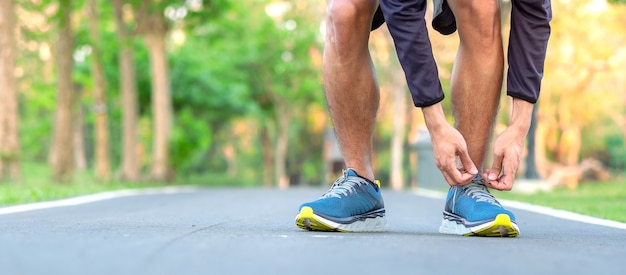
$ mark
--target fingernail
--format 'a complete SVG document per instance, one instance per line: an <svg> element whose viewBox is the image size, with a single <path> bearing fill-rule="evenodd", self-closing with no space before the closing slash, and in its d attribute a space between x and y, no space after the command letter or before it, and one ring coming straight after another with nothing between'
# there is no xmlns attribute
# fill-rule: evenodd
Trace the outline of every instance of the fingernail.
<svg viewBox="0 0 626 275"><path fill-rule="evenodd" d="M489 179L492 180L496 180L497 178L495 174L496 173L490 173L489 175Z"/></svg>
<svg viewBox="0 0 626 275"><path fill-rule="evenodd" d="M478 171L476 167L472 167L470 170L470 173L475 175L476 173L477 175Z"/></svg>

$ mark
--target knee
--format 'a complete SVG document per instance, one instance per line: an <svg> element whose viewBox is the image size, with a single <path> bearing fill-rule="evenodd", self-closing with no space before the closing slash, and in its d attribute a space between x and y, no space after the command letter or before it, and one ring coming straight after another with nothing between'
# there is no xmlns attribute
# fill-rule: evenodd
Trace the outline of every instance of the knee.
<svg viewBox="0 0 626 275"><path fill-rule="evenodd" d="M339 32L343 35L351 33L361 33L365 31L369 32L371 25L371 20L376 8L373 1L353 0L330 0L328 3L326 13L326 23L331 31L330 35L334 32Z"/></svg>
<svg viewBox="0 0 626 275"><path fill-rule="evenodd" d="M375 1L351 0L329 0L326 13L326 44L335 50L339 57L348 56L355 53L355 48L366 48L368 42L369 34L371 27L372 18L376 8Z"/></svg>
<svg viewBox="0 0 626 275"><path fill-rule="evenodd" d="M462 0L458 2L454 11L458 27L460 33L463 32L465 36L474 36L473 40L477 39L482 44L490 44L494 42L494 39L501 39L500 20L500 7L498 1L490 0L491 1L479 0Z"/></svg>

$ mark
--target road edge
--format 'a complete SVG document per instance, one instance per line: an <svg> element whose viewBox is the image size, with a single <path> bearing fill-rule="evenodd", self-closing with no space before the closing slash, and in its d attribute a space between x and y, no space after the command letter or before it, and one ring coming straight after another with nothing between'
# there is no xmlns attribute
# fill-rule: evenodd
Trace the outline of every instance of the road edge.
<svg viewBox="0 0 626 275"><path fill-rule="evenodd" d="M536 213L550 216L563 219L586 223L619 229L626 230L626 223L586 215L558 209L516 201L497 199L504 206L517 209ZM435 190L422 188L418 188L412 191L415 195L437 199L445 199L447 193Z"/></svg>

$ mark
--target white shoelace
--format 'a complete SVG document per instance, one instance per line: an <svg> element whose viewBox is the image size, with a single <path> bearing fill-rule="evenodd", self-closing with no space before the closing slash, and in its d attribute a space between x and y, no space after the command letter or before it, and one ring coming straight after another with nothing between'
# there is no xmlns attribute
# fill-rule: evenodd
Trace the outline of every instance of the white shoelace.
<svg viewBox="0 0 626 275"><path fill-rule="evenodd" d="M359 184L352 181L345 181L347 182L343 182L343 184L339 185L333 185L333 187L327 192L322 196L325 197L334 197L339 198L343 197L340 195L347 196L351 193L353 193L356 191L355 186Z"/></svg>
<svg viewBox="0 0 626 275"><path fill-rule="evenodd" d="M501 206L492 194L489 193L488 189L482 182L482 178L474 178L470 184L464 187L464 192L469 196L477 199L477 203L482 201L487 202L491 204Z"/></svg>
<svg viewBox="0 0 626 275"><path fill-rule="evenodd" d="M341 198L343 194L343 196L347 196L352 193L356 192L356 186L361 184L359 181L349 180L347 174L345 174L336 180L328 191L321 196L323 198L332 197Z"/></svg>

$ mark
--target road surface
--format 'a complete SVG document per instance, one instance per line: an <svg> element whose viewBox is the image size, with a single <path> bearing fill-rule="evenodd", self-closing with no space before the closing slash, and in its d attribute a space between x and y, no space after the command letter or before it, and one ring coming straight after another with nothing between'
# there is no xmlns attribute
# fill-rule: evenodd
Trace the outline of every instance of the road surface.
<svg viewBox="0 0 626 275"><path fill-rule="evenodd" d="M266 189L191 189L120 197L68 206L49 207L21 212L5 208L0 210L0 275L39 274L314 274L619 274L626 274L626 230L568 220L524 210L514 209L521 231L519 238L486 238L443 235L438 233L444 199L418 195L411 191L397 192L383 189L389 230L383 233L324 233L302 231L293 224L299 203L317 198L325 190L316 188L298 188L286 190Z"/></svg>

